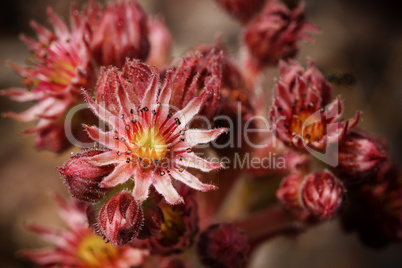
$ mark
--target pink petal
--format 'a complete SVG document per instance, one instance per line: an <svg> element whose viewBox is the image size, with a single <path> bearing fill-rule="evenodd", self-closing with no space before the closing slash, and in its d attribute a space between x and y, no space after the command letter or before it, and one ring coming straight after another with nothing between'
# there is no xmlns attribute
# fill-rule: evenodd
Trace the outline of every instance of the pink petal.
<svg viewBox="0 0 402 268"><path fill-rule="evenodd" d="M135 106L130 100L127 92L130 91L131 84L130 84L122 78L117 78L119 79L118 83L122 84L121 85L117 87L117 99L119 103L121 108L120 113L125 115L128 116L131 114L131 109L136 116L137 114L137 110Z"/></svg>
<svg viewBox="0 0 402 268"><path fill-rule="evenodd" d="M175 169L171 169L171 176L175 179L180 181L192 188L201 191L206 191L216 189L218 188L216 186L202 183L199 179L187 171L185 169L183 172L179 172Z"/></svg>
<svg viewBox="0 0 402 268"><path fill-rule="evenodd" d="M116 139L114 138L117 137L115 133L111 132L105 132L94 126L90 127L86 125L83 125L87 131L87 132L91 139L98 142L108 148L112 150L120 152L124 152L128 149L126 145L119 139L120 138Z"/></svg>
<svg viewBox="0 0 402 268"><path fill-rule="evenodd" d="M53 104L55 100L52 98L48 98L44 100L39 102L27 110L21 113L6 112L4 115L6 117L10 117L18 121L24 122L28 122L37 119L38 115L42 114Z"/></svg>
<svg viewBox="0 0 402 268"><path fill-rule="evenodd" d="M146 88L145 94L141 102L141 106L140 108L147 106L151 109L150 105L156 104L159 86L159 72L158 70L155 66L152 71L152 76L147 89Z"/></svg>
<svg viewBox="0 0 402 268"><path fill-rule="evenodd" d="M62 263L66 266L73 267L77 265L77 258L69 255L55 248L50 248L48 249L26 250L22 250L18 252L18 255L29 259L39 265L46 267L51 267L58 263Z"/></svg>
<svg viewBox="0 0 402 268"><path fill-rule="evenodd" d="M114 164L119 163L121 160L119 156L116 151L107 151L107 152L96 155L88 158L88 161L98 166L102 166Z"/></svg>
<svg viewBox="0 0 402 268"><path fill-rule="evenodd" d="M52 8L48 7L47 10L48 15L53 26L57 37L63 40L68 39L70 35L68 28L64 22L53 12Z"/></svg>
<svg viewBox="0 0 402 268"><path fill-rule="evenodd" d="M355 116L352 118L348 120L349 127L347 128L349 129L354 128L356 126L360 119L361 115L364 112L360 111L356 111Z"/></svg>
<svg viewBox="0 0 402 268"><path fill-rule="evenodd" d="M127 181L133 174L133 170L128 163L122 163L116 167L113 172L103 179L101 183L100 182L100 187L111 188L119 184L121 184Z"/></svg>
<svg viewBox="0 0 402 268"><path fill-rule="evenodd" d="M140 202L142 202L148 198L149 190L149 189L153 182L154 172L152 171L146 171L140 168L138 169L137 169L134 175L135 184L134 188L133 193L134 198Z"/></svg>
<svg viewBox="0 0 402 268"><path fill-rule="evenodd" d="M124 121L120 119L114 115L108 110L105 107L94 102L91 97L86 93L88 92L83 91L84 96L90 108L97 117L112 127L120 133L125 133L125 126Z"/></svg>
<svg viewBox="0 0 402 268"><path fill-rule="evenodd" d="M275 106L282 108L282 112L286 117L290 117L292 114L292 110L291 106L293 102L293 97L289 91L289 89L282 81L278 81L276 82L275 93L275 97L274 102Z"/></svg>
<svg viewBox="0 0 402 268"><path fill-rule="evenodd" d="M29 230L36 233L45 241L52 243L61 247L65 247L67 245L67 241L65 240L61 234L62 232L60 229L53 227L34 224L30 224L26 226L28 230Z"/></svg>
<svg viewBox="0 0 402 268"><path fill-rule="evenodd" d="M53 34L50 30L46 28L34 21L32 21L31 20L30 25L36 32L38 36L41 41L48 41L48 40Z"/></svg>
<svg viewBox="0 0 402 268"><path fill-rule="evenodd" d="M153 183L154 186L157 191L158 192L163 196L168 203L174 205L180 203L184 203L184 201L182 197L181 197L173 186L171 180L169 176L159 176Z"/></svg>
<svg viewBox="0 0 402 268"><path fill-rule="evenodd" d="M192 147L198 144L204 144L217 139L222 133L227 133L228 129L224 128L221 128L217 129L206 130L194 129L190 129L185 131L185 141L189 146L187 147Z"/></svg>
<svg viewBox="0 0 402 268"><path fill-rule="evenodd" d="M343 111L343 104L339 95L335 100L326 107L325 115L327 119L329 119L333 122L335 121L342 115Z"/></svg>
<svg viewBox="0 0 402 268"><path fill-rule="evenodd" d="M168 114L170 108L169 104L171 96L172 78L172 71L171 69L167 71L164 85L161 90L159 97L159 101L162 105L162 106L159 111L159 113L160 113L158 118L163 122L159 123L163 123L165 120Z"/></svg>
<svg viewBox="0 0 402 268"><path fill-rule="evenodd" d="M175 124L174 123L177 117L180 120L181 124L177 129L178 131L184 128L193 118L199 111L208 96L209 92L205 91L203 91L200 95L193 99L181 110L176 113L167 123L167 125Z"/></svg>
<svg viewBox="0 0 402 268"><path fill-rule="evenodd" d="M43 97L44 96L43 92L32 92L25 89L18 88L14 88L12 89L4 90L0 90L0 95L6 96L15 101L22 102L37 100Z"/></svg>

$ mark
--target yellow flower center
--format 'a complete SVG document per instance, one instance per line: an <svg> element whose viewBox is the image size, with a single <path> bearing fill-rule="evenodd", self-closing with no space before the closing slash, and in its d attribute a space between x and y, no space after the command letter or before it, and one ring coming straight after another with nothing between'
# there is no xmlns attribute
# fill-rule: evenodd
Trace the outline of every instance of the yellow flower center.
<svg viewBox="0 0 402 268"><path fill-rule="evenodd" d="M313 114L309 112L301 112L298 114L294 114L290 121L289 129L290 129L292 135L296 134L302 137L306 141L320 141L325 134L325 127L320 118L320 114Z"/></svg>
<svg viewBox="0 0 402 268"><path fill-rule="evenodd" d="M161 231L160 235L161 235L160 241L162 245L166 246L170 246L174 245L178 243L180 238L184 235L185 231L185 224L182 218L183 210L178 206L167 205L162 207L164 218L164 222L161 227Z"/></svg>
<svg viewBox="0 0 402 268"><path fill-rule="evenodd" d="M118 249L114 248L110 243L105 243L102 238L94 234L88 234L82 241L78 247L77 254L77 258L81 259L84 263L91 267L103 267L103 265L118 257Z"/></svg>
<svg viewBox="0 0 402 268"><path fill-rule="evenodd" d="M141 161L146 165L149 165L150 163L154 163L161 160L165 157L168 152L166 141L156 128L145 128L145 129L138 131L134 136L131 141L132 147L132 153Z"/></svg>

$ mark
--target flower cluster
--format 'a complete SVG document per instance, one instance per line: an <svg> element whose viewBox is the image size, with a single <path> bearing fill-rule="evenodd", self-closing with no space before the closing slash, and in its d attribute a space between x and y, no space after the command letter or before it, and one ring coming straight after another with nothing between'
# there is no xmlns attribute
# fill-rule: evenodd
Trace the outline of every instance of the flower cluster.
<svg viewBox="0 0 402 268"><path fill-rule="evenodd" d="M18 101L35 101L34 106L21 114L9 112L5 115L20 121L37 121L36 125L23 133L36 133L36 147L61 153L71 145L73 138L85 145L57 169L72 200L56 199L68 229L63 231L33 224L27 227L55 246L49 250L23 250L21 255L44 267L197 267L202 264L208 267L245 267L251 254L260 243L278 235L297 234L311 226L340 216L346 230L356 230L367 244L377 246L402 239L402 192L401 171L389 158L386 143L372 134L357 128L362 112L358 110L350 120L341 119L345 108L340 95L334 99L331 84L310 57L305 67L294 59L300 41L313 41L308 32L317 32L317 28L305 20L303 3L292 9L278 1L216 0L217 4L242 23L242 33L239 37L240 53L238 58L230 53L223 41L197 45L177 59L170 59L172 36L161 18L149 18L136 0L113 0L104 9L92 0L80 11L72 5L70 28L49 8L48 13L54 32L32 22L38 41L22 36L32 52L34 60L27 66L11 65L23 79L26 88L5 90L0 93ZM279 75L270 94L264 75L267 68L277 68ZM77 104L86 105L84 109L73 109Z"/></svg>

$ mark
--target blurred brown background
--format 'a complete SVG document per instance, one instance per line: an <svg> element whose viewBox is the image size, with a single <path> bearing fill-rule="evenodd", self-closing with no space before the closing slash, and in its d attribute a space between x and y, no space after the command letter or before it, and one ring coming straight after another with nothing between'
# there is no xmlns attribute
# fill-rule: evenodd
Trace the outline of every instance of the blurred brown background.
<svg viewBox="0 0 402 268"><path fill-rule="evenodd" d="M357 82L355 86L335 86L335 95L342 94L346 106L345 118L352 115L357 108L365 112L360 126L388 139L390 152L395 161L402 165L402 121L401 117L402 111L402 21L397 1L349 0L306 0L306 9L308 20L321 28L322 32L311 45L303 44L298 59L305 63L305 56L310 55L321 69L328 73L353 73ZM54 206L48 194L52 189L66 195L66 193L55 167L60 165L69 157L69 153L58 156L48 152L34 152L32 136L20 138L19 133L28 126L0 117L0 237L0 267L32 267L27 263L14 257L17 249L46 245L24 229L23 224L29 222L61 224ZM354 235L344 235L336 220L313 228L295 240L281 238L265 243L254 257L250 267L326 267L402 267L402 245L393 245L379 252L365 248ZM173 56L178 56L201 41L209 43L219 38L229 46L231 52L235 54L238 47L238 37L241 32L241 26L219 9L212 0L143 0L139 1L149 14L162 14L172 32L174 40ZM46 6L50 5L64 18L68 18L69 1L33 0L4 0L0 12L0 62L8 59L22 64L29 55L25 46L18 38L19 33L23 32L32 37L34 32L29 28L29 20L35 20L47 26ZM0 89L21 85L18 76L4 65L0 64ZM29 106L12 102L2 96L0 112L11 110L20 111ZM267 70L265 87L270 88L278 70Z"/></svg>

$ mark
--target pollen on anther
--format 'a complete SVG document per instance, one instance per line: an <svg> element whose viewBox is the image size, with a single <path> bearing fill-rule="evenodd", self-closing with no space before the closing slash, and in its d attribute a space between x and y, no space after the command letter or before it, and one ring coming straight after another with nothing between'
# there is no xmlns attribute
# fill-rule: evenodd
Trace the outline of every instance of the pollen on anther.
<svg viewBox="0 0 402 268"><path fill-rule="evenodd" d="M175 118L175 121L176 125L180 125L181 123L179 119L177 118Z"/></svg>
<svg viewBox="0 0 402 268"><path fill-rule="evenodd" d="M170 169L166 168L168 169L166 169L167 173L170 173Z"/></svg>
<svg viewBox="0 0 402 268"><path fill-rule="evenodd" d="M118 137L116 136L114 136L113 139L118 140Z"/></svg>
<svg viewBox="0 0 402 268"><path fill-rule="evenodd" d="M120 156L121 156L121 154L118 150L117 155Z"/></svg>
<svg viewBox="0 0 402 268"><path fill-rule="evenodd" d="M130 130L130 126L128 125L126 125L125 128L127 131Z"/></svg>
<svg viewBox="0 0 402 268"><path fill-rule="evenodd" d="M182 129L179 133L180 135L184 135L185 133L184 129L183 131Z"/></svg>
<svg viewBox="0 0 402 268"><path fill-rule="evenodd" d="M123 118L125 117L123 113L121 116L121 119L125 119Z"/></svg>
<svg viewBox="0 0 402 268"><path fill-rule="evenodd" d="M180 156L179 159L181 162L183 160L183 156Z"/></svg>
<svg viewBox="0 0 402 268"><path fill-rule="evenodd" d="M126 161L126 163L130 163L131 159L129 158L127 158Z"/></svg>
<svg viewBox="0 0 402 268"><path fill-rule="evenodd" d="M185 139L184 138L180 138L180 141L184 142Z"/></svg>
<svg viewBox="0 0 402 268"><path fill-rule="evenodd" d="M155 115L156 115L156 111L154 110L152 110L152 114Z"/></svg>
<svg viewBox="0 0 402 268"><path fill-rule="evenodd" d="M158 107L162 107L162 105L159 101L157 104Z"/></svg>
<svg viewBox="0 0 402 268"><path fill-rule="evenodd" d="M184 167L180 167L179 170L179 172L183 172L184 171Z"/></svg>
<svg viewBox="0 0 402 268"><path fill-rule="evenodd" d="M130 109L130 114L133 114L134 112L134 110L132 109Z"/></svg>
<svg viewBox="0 0 402 268"><path fill-rule="evenodd" d="M166 172L162 171L160 172L160 176L164 176L166 174L164 173Z"/></svg>
<svg viewBox="0 0 402 268"><path fill-rule="evenodd" d="M132 152L131 148L130 150L129 148L126 152L126 154L131 154Z"/></svg>
<svg viewBox="0 0 402 268"><path fill-rule="evenodd" d="M170 118L173 116L173 113L171 112L170 111L167 117Z"/></svg>
<svg viewBox="0 0 402 268"><path fill-rule="evenodd" d="M131 121L133 124L137 123L137 120L136 119L132 119Z"/></svg>
<svg viewBox="0 0 402 268"><path fill-rule="evenodd" d="M141 162L143 159L141 157L137 157L137 160Z"/></svg>
<svg viewBox="0 0 402 268"><path fill-rule="evenodd" d="M191 148L187 148L186 151L187 153L191 153L192 152Z"/></svg>
<svg viewBox="0 0 402 268"><path fill-rule="evenodd" d="M121 141L124 142L126 141L124 137L121 137Z"/></svg>

